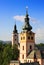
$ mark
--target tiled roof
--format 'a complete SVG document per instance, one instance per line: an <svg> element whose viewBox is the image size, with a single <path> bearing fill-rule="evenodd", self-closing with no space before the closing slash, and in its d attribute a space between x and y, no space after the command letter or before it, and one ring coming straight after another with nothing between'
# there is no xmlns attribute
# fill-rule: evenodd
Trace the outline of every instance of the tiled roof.
<svg viewBox="0 0 44 65"><path fill-rule="evenodd" d="M44 51L44 46L37 46L37 47L40 51Z"/></svg>
<svg viewBox="0 0 44 65"><path fill-rule="evenodd" d="M36 46L40 51L42 59L44 59L44 46Z"/></svg>
<svg viewBox="0 0 44 65"><path fill-rule="evenodd" d="M36 58L42 58L41 55L40 50L36 49L34 50L32 50L27 57L27 59L31 58L29 59L34 59L36 53Z"/></svg>

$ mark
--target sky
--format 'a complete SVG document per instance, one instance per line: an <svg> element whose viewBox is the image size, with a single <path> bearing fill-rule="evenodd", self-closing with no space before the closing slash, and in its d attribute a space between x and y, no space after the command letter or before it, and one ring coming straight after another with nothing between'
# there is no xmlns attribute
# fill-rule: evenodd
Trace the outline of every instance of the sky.
<svg viewBox="0 0 44 65"><path fill-rule="evenodd" d="M28 6L28 12L30 19L30 21L29 21L31 25L33 28L32 30L35 34L35 42L38 43L42 43L40 42L44 43L44 0L0 0L0 40L7 41L12 40L12 34L14 27L14 26L16 22L18 32L19 34L22 30L22 28L24 24L24 18L26 14L26 6Z"/></svg>

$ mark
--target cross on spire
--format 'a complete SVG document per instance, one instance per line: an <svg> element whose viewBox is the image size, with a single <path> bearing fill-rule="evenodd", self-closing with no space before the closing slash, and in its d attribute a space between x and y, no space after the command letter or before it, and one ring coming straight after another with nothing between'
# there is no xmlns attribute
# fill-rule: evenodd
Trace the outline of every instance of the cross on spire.
<svg viewBox="0 0 44 65"><path fill-rule="evenodd" d="M28 6L26 6L26 14L28 14Z"/></svg>

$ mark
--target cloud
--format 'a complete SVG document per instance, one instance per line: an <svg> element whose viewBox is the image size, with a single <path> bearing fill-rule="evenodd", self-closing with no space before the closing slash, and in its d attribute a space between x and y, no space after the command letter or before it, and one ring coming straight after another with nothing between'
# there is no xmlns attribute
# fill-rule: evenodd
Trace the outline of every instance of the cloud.
<svg viewBox="0 0 44 65"><path fill-rule="evenodd" d="M30 21L33 21L31 22L36 23L38 21L34 18L31 18L30 16Z"/></svg>
<svg viewBox="0 0 44 65"><path fill-rule="evenodd" d="M40 21L35 19L36 18L33 18L29 16L31 22L35 24L35 27L37 27L35 30L35 34L36 32L35 37L36 38L35 41L37 43L44 42L44 27L41 27ZM19 16L21 15L17 15L13 17L16 21L24 22L24 20L25 16L23 15Z"/></svg>
<svg viewBox="0 0 44 65"><path fill-rule="evenodd" d="M41 28L37 29L36 32L35 39L36 37L36 42L40 43L38 42L44 42L44 27Z"/></svg>
<svg viewBox="0 0 44 65"><path fill-rule="evenodd" d="M23 16L17 15L13 17L16 21L18 21L23 22L25 17L26 16L21 15Z"/></svg>
<svg viewBox="0 0 44 65"><path fill-rule="evenodd" d="M13 16L13 20L14 19L17 21L24 22L24 20L25 16L23 15L15 15L17 16ZM33 23L37 22L37 20L33 18L32 18L29 16L31 22L35 22Z"/></svg>

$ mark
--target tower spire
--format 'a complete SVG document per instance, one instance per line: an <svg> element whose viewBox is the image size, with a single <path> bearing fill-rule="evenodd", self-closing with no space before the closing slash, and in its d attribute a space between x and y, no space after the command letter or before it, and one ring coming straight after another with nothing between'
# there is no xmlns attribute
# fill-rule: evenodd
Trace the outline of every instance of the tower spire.
<svg viewBox="0 0 44 65"><path fill-rule="evenodd" d="M26 7L26 11L25 22L23 29L24 30L31 31L32 27L29 22L28 11L28 7Z"/></svg>
<svg viewBox="0 0 44 65"><path fill-rule="evenodd" d="M17 33L17 29L16 22L15 23L13 33Z"/></svg>

